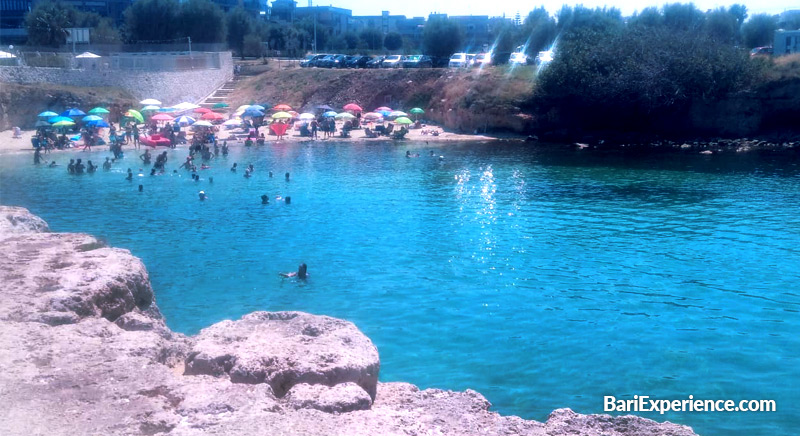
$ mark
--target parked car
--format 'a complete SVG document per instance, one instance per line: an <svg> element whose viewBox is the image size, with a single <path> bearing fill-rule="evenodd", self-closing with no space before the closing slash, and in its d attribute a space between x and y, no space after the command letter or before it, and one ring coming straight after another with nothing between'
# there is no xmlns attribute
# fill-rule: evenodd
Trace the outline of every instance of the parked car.
<svg viewBox="0 0 800 436"><path fill-rule="evenodd" d="M474 65L476 56L475 54L467 54L467 66L469 67Z"/></svg>
<svg viewBox="0 0 800 436"><path fill-rule="evenodd" d="M300 62L300 66L303 67L313 67L317 66L318 62L326 56L328 56L324 54L311 54L313 55L308 55L304 60Z"/></svg>
<svg viewBox="0 0 800 436"><path fill-rule="evenodd" d="M450 58L448 65L448 67L453 68L463 68L468 67L469 63L468 62L467 53L454 53Z"/></svg>
<svg viewBox="0 0 800 436"><path fill-rule="evenodd" d="M405 56L397 55L390 55L385 58L381 64L381 68L397 68L401 67Z"/></svg>
<svg viewBox="0 0 800 436"><path fill-rule="evenodd" d="M432 60L429 56L423 55L412 55L405 58L402 63L403 68L432 68L433 66Z"/></svg>
<svg viewBox="0 0 800 436"><path fill-rule="evenodd" d="M367 63L373 59L371 56L354 56L346 62L346 68L367 68Z"/></svg>
<svg viewBox="0 0 800 436"><path fill-rule="evenodd" d="M485 53L480 53L476 55L472 66L479 67L490 66L492 63L492 52Z"/></svg>
<svg viewBox="0 0 800 436"><path fill-rule="evenodd" d="M765 56L769 56L773 54L773 47L771 46L765 46L761 47L757 47L752 49L749 56L753 57L761 55Z"/></svg>
<svg viewBox="0 0 800 436"><path fill-rule="evenodd" d="M548 50L546 51L540 51L537 56L536 59L536 63L542 65L540 64L545 64L551 62L553 59L553 55L554 55L552 50Z"/></svg>
<svg viewBox="0 0 800 436"><path fill-rule="evenodd" d="M324 57L316 61L315 64L316 67L325 68L331 68L333 64L333 60L335 56L336 55L325 55Z"/></svg>
<svg viewBox="0 0 800 436"><path fill-rule="evenodd" d="M381 67L383 60L387 57L383 56L378 56L367 62L366 67L371 69L374 68L381 68Z"/></svg>
<svg viewBox="0 0 800 436"><path fill-rule="evenodd" d="M432 62L432 66L435 68L447 68L449 63L449 58L445 57L431 57Z"/></svg>
<svg viewBox="0 0 800 436"><path fill-rule="evenodd" d="M350 56L342 55L335 55L333 61L332 68L344 68L346 67L346 63L349 57Z"/></svg>
<svg viewBox="0 0 800 436"><path fill-rule="evenodd" d="M512 53L509 59L509 64L514 65L525 65L528 63L528 59L527 55L523 52L514 52L516 53Z"/></svg>

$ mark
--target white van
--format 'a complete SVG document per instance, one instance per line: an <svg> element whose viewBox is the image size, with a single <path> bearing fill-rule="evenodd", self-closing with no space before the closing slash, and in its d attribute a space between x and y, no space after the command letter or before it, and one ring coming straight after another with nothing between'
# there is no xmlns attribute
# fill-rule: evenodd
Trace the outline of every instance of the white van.
<svg viewBox="0 0 800 436"><path fill-rule="evenodd" d="M465 68L469 66L468 58L466 53L454 53L450 58L448 65L451 68Z"/></svg>

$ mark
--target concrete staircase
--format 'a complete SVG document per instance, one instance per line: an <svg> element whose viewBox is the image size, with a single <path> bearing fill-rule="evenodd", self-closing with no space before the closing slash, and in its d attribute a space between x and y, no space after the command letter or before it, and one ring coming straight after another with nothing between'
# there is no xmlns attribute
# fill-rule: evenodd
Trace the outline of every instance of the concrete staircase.
<svg viewBox="0 0 800 436"><path fill-rule="evenodd" d="M233 78L225 83L211 94L205 98L205 100L200 103L200 106L212 109L214 104L221 103L226 103L230 105L228 99L233 92L235 91L237 83L240 79L238 76L234 76Z"/></svg>

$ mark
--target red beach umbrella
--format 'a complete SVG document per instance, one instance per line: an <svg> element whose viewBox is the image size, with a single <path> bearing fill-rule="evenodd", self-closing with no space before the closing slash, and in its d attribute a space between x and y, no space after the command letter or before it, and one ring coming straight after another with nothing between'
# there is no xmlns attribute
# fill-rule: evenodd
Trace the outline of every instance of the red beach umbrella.
<svg viewBox="0 0 800 436"><path fill-rule="evenodd" d="M382 106L383 107L376 108L374 111L374 112L387 111L391 112L392 110L392 109L388 107Z"/></svg>
<svg viewBox="0 0 800 436"><path fill-rule="evenodd" d="M354 103L349 103L342 108L347 111L361 112L364 110L360 106Z"/></svg>
<svg viewBox="0 0 800 436"><path fill-rule="evenodd" d="M197 113L201 113L206 114L204 113L213 112L209 109L204 107L195 108L193 112Z"/></svg>
<svg viewBox="0 0 800 436"><path fill-rule="evenodd" d="M292 110L292 107L288 105L284 104L280 104L272 108L273 110L280 111L288 111Z"/></svg>
<svg viewBox="0 0 800 436"><path fill-rule="evenodd" d="M210 111L205 113L201 116L201 119L206 120L213 121L217 120L221 120L225 117L224 116L220 114L215 112Z"/></svg>

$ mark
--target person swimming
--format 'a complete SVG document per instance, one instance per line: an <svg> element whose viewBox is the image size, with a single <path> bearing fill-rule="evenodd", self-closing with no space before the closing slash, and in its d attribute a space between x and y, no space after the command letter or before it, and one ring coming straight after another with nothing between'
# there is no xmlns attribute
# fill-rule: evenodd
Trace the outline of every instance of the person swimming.
<svg viewBox="0 0 800 436"><path fill-rule="evenodd" d="M103 164L103 168L105 171L109 171L111 168L111 163L110 158L107 157L104 163Z"/></svg>
<svg viewBox="0 0 800 436"><path fill-rule="evenodd" d="M251 176L251 172L249 168L245 170L244 177L246 178L250 178Z"/></svg>
<svg viewBox="0 0 800 436"><path fill-rule="evenodd" d="M236 172L237 170L237 163L234 163L230 170L232 172Z"/></svg>
<svg viewBox="0 0 800 436"><path fill-rule="evenodd" d="M268 173L269 178L272 178L273 177L273 173L274 172L270 171Z"/></svg>
<svg viewBox="0 0 800 436"><path fill-rule="evenodd" d="M200 191L198 195L200 201L204 201L208 198L207 197L204 191Z"/></svg>
<svg viewBox="0 0 800 436"><path fill-rule="evenodd" d="M253 164L249 164L247 169L252 173L253 171L254 173L254 168Z"/></svg>
<svg viewBox="0 0 800 436"><path fill-rule="evenodd" d="M70 159L70 161L67 167L67 169L68 173L73 174L75 173L75 161L74 159Z"/></svg>
<svg viewBox="0 0 800 436"><path fill-rule="evenodd" d="M413 154L409 151L406 152L406 157L409 158L415 158L421 156L417 153L415 153Z"/></svg>
<svg viewBox="0 0 800 436"><path fill-rule="evenodd" d="M49 165L50 168L54 168L55 167L59 165L55 162L57 161L52 161Z"/></svg>
<svg viewBox="0 0 800 436"><path fill-rule="evenodd" d="M288 181L290 180L290 174L291 173L287 172L285 174L285 180Z"/></svg>
<svg viewBox="0 0 800 436"><path fill-rule="evenodd" d="M303 280L307 278L308 277L307 270L307 266L305 263L301 263L298 268L298 271L296 272L281 273L280 275L287 278L296 277Z"/></svg>
<svg viewBox="0 0 800 436"><path fill-rule="evenodd" d="M81 174L84 172L85 166L82 162L82 158L81 160L80 158L76 160L74 167L74 172L77 174Z"/></svg>
<svg viewBox="0 0 800 436"><path fill-rule="evenodd" d="M133 176L132 170L129 168L128 167L126 180L132 180Z"/></svg>
<svg viewBox="0 0 800 436"><path fill-rule="evenodd" d="M261 200L262 200L261 204L269 204L269 198L267 194L261 196Z"/></svg>

